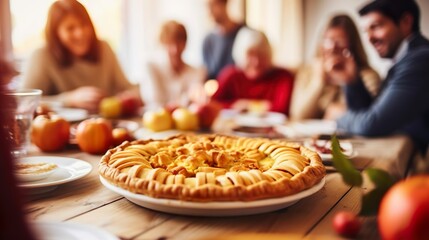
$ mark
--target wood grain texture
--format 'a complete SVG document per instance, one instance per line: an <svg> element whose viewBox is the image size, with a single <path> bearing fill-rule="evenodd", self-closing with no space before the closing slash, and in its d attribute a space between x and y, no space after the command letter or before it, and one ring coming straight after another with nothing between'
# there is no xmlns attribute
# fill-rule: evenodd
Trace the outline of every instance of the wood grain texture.
<svg viewBox="0 0 429 240"><path fill-rule="evenodd" d="M320 191L306 198L287 208L268 213L241 217L196 217L182 216L158 212L141 207L114 193L103 186L99 180L97 170L101 156L85 154L73 147L59 153L49 154L41 153L34 146L30 151L31 155L50 155L77 158L91 163L93 170L89 175L81 179L58 186L54 191L36 195L27 195L26 202L26 208L29 219L39 221L62 221L85 224L99 227L123 239L256 239L293 239L297 238L318 239L334 239L339 238L331 227L332 218L337 211L343 210L358 211L360 202L361 191L367 191L371 186L366 183L362 189L348 187L343 182L340 175L333 170L326 177L326 184ZM358 156L352 160L355 167L362 170L370 166L381 167L399 172L410 157L413 149L409 139L402 136L391 136L393 137L371 139L361 138L352 139L355 148L358 152ZM365 218L360 237L367 239L378 238L375 218Z"/></svg>

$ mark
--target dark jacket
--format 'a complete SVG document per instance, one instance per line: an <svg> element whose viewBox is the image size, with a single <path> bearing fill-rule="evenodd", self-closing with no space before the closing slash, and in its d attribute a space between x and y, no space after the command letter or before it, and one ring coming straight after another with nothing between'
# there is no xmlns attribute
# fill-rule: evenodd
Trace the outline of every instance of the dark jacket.
<svg viewBox="0 0 429 240"><path fill-rule="evenodd" d="M362 82L358 82L354 84L345 87L346 97L349 108L349 111L341 118L337 122L338 128L350 133L367 136L380 136L395 133L404 133L410 136L421 151L426 151L429 141L429 41L420 34L415 34L413 38L409 43L407 54L390 69L384 82L379 96L374 100L371 99Z"/></svg>

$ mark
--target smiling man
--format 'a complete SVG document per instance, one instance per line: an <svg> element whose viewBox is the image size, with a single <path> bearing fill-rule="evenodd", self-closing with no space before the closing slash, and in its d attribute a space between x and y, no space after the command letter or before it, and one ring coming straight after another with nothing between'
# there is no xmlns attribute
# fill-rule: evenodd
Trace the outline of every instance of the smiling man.
<svg viewBox="0 0 429 240"><path fill-rule="evenodd" d="M361 81L355 81L345 86L347 101L349 105L349 111L337 121L339 129L355 134L369 136L379 136L397 133L403 133L409 135L414 141L418 149L423 152L427 149L429 141L429 41L420 34L420 9L414 0L375 0L366 5L359 11L365 31L369 40L376 50L381 58L387 58L392 60L393 64L388 73L384 82L380 93L374 101L369 95Z"/></svg>

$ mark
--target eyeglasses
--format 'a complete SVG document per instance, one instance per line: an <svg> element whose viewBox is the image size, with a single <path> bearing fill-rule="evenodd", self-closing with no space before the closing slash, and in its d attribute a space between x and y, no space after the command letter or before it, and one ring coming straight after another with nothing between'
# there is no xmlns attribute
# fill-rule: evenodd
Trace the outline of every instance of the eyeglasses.
<svg viewBox="0 0 429 240"><path fill-rule="evenodd" d="M340 56L346 58L348 58L352 56L352 55L349 49L347 48L335 48L333 49L323 49L322 53L326 56Z"/></svg>
<svg viewBox="0 0 429 240"><path fill-rule="evenodd" d="M327 39L323 41L322 48L322 54L326 56L341 56L345 58L348 58L352 56L352 54L348 47L346 47L346 44L338 42L328 39Z"/></svg>

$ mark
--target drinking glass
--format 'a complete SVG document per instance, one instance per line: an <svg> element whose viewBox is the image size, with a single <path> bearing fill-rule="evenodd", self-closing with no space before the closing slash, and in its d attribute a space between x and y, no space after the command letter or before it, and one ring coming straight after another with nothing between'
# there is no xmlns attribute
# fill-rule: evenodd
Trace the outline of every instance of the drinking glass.
<svg viewBox="0 0 429 240"><path fill-rule="evenodd" d="M38 89L24 89L20 90L16 90L5 93L7 97L8 96L15 101L11 104L7 104L6 109L8 114L11 118L6 127L8 131L8 137L12 144L12 152L15 157L21 157L27 154L27 150L30 143L30 131L31 125L35 110L39 104L42 95L42 91Z"/></svg>

